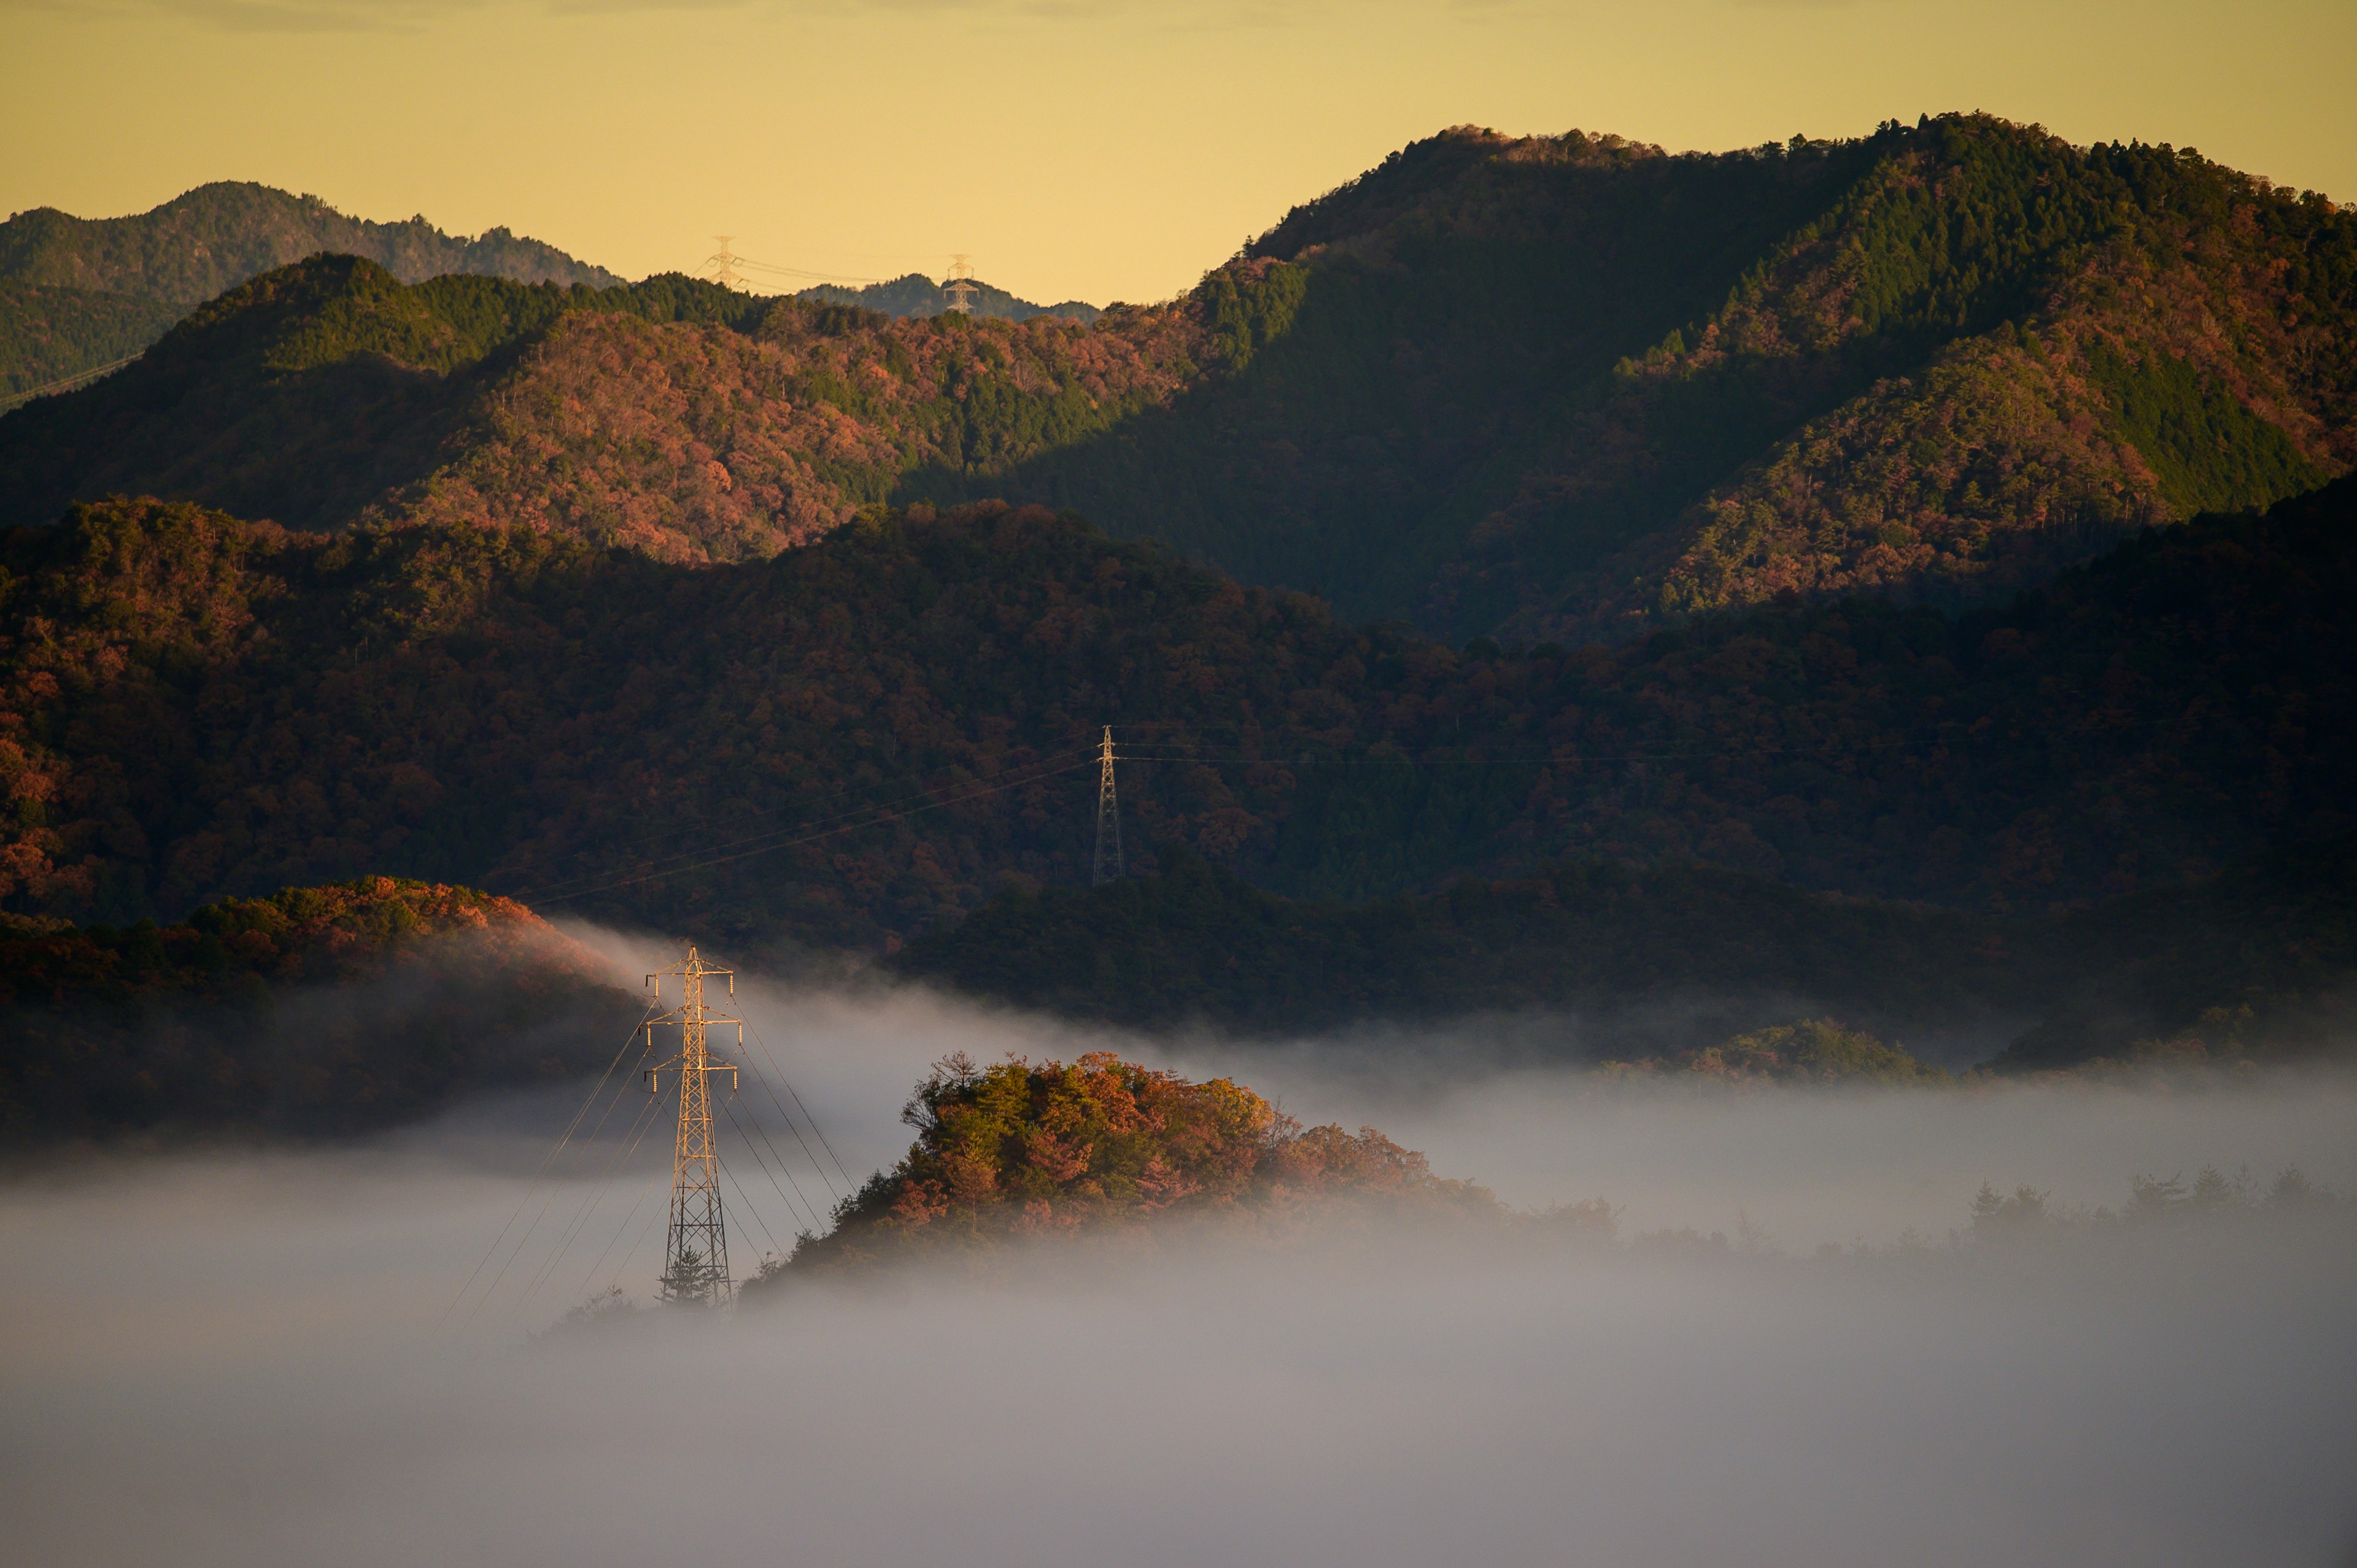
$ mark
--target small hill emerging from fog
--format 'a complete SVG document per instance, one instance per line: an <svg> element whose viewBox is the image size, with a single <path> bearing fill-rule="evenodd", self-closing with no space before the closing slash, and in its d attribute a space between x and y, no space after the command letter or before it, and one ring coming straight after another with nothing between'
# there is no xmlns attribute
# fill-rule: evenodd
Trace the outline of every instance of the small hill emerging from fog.
<svg viewBox="0 0 2357 1568"><path fill-rule="evenodd" d="M1082 510L1116 533L1157 537L1245 581L1317 592L1353 618L1401 618L1446 640L1622 639L1706 611L1862 592L1953 607L2033 586L2146 525L2269 503L2313 488L2357 463L2357 216L2169 146L2072 144L1986 116L1947 116L1858 138L1685 156L1583 133L1521 140L1463 128L1426 140L1290 215L1179 300L1077 320L905 317L791 300L659 312L528 309L475 295L403 302L351 268L225 298L159 362L0 423L0 489L10 521L42 521L112 490L156 493L321 528L372 518L527 525L680 559L739 559L801 546L875 502L949 504L990 497ZM437 316L473 346L464 357L351 326L373 313Z"/></svg>
<svg viewBox="0 0 2357 1568"><path fill-rule="evenodd" d="M755 1297L788 1281L909 1259L981 1255L1022 1239L1236 1219L1281 1233L1344 1209L1385 1219L1501 1218L1505 1211L1485 1188L1433 1176L1426 1159L1366 1127L1354 1135L1333 1124L1304 1130L1257 1094L1223 1078L1200 1083L1094 1051L1070 1064L1016 1059L980 1069L962 1055L948 1058L918 1087L902 1115L919 1134L905 1157L844 1202L827 1236L804 1238L790 1258L747 1285Z"/></svg>
<svg viewBox="0 0 2357 1568"><path fill-rule="evenodd" d="M365 257L409 283L454 273L598 288L619 285L621 278L541 242L497 227L473 238L447 234L420 216L391 224L354 219L311 195L296 196L252 182L217 182L197 188L145 213L113 219L83 220L48 207L19 213L0 223L0 399L140 351L189 308L268 271L323 252Z"/></svg>
<svg viewBox="0 0 2357 1568"><path fill-rule="evenodd" d="M568 1080L602 1065L628 1036L640 1005L602 981L591 958L518 904L463 888L373 877L208 906L178 925L77 928L63 920L0 914L0 1141L22 1146L85 1138L342 1135L417 1119L471 1093Z"/></svg>

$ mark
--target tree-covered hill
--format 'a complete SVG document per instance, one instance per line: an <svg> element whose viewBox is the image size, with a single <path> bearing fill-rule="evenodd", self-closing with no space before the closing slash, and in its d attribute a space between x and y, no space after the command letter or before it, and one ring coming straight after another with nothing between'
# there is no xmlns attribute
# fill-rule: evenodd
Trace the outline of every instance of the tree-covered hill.
<svg viewBox="0 0 2357 1568"><path fill-rule="evenodd" d="M1951 603L2030 582L2141 522L2277 499L2346 469L2357 454L2357 219L2166 146L2073 147L2034 128L1953 115L1858 140L1676 157L1604 136L1517 140L1462 130L1420 144L1272 229L1243 263L1299 272L1286 328L1241 377L1125 432L1119 446L1045 458L997 489L1052 499L1208 555L1246 578L1312 587L1352 613L1406 615L1454 637L1500 628L1568 638L1701 608L1871 588Z"/></svg>
<svg viewBox="0 0 2357 1568"><path fill-rule="evenodd" d="M748 295L673 274L605 291L450 275L411 286L368 261L321 255L257 278L191 314L139 363L102 384L0 417L0 521L47 522L72 499L129 490L187 498L313 530L378 519L523 526L680 560L760 558L815 538L889 493L916 462L984 466L1107 425L1195 377L1204 336L1184 314L1149 313L1095 331L1058 317L899 319L855 308Z"/></svg>
<svg viewBox="0 0 2357 1568"><path fill-rule="evenodd" d="M125 359L141 351L167 331L181 312L173 306L139 296L0 281L0 407L39 388Z"/></svg>
<svg viewBox="0 0 2357 1568"><path fill-rule="evenodd" d="M529 901L745 942L882 948L981 906L996 889L1085 881L1099 729L1115 727L1132 849L1178 844L1291 897L1363 900L1573 857L1704 861L1820 890L1997 909L2061 907L2198 877L2275 846L2348 832L2357 760L2356 479L2271 511L2152 531L2009 605L1956 615L1867 601L1717 615L1620 647L1448 650L1398 628L1352 628L1305 596L1254 590L1040 509L883 511L770 560L695 568L539 532L449 524L309 535L183 505L116 501L0 539L0 894L9 908L124 923L231 897L381 872L486 886Z"/></svg>
<svg viewBox="0 0 2357 1568"><path fill-rule="evenodd" d="M0 226L0 400L120 360L154 343L186 311L259 274L324 251L366 257L411 283L451 273L573 285L611 287L623 280L543 243L496 227L475 238L447 235L422 217L383 224L348 217L311 195L297 196L250 182L218 182L197 188L144 214L90 220L46 208L15 214Z"/></svg>
<svg viewBox="0 0 2357 1568"><path fill-rule="evenodd" d="M802 290L793 296L802 302L848 306L896 317L932 317L949 311L953 303L942 285L918 273L858 287L828 284ZM1099 307L1076 300L1043 306L975 278L966 299L971 315L1021 322L1040 315L1055 316L1088 325L1103 314Z"/></svg>
<svg viewBox="0 0 2357 1568"><path fill-rule="evenodd" d="M320 1135L382 1127L432 1112L467 1093L567 1080L604 1065L629 1037L640 1004L605 982L590 957L518 904L460 888L371 877L204 907L178 924L77 928L61 919L0 916L0 1144L155 1133Z"/></svg>
<svg viewBox="0 0 2357 1568"><path fill-rule="evenodd" d="M2122 897L2069 915L1973 913L1803 892L1751 874L1684 863L1558 862L1511 881L1464 879L1437 894L1352 904L1286 899L1181 853L1166 852L1160 874L1094 888L1008 889L961 924L925 934L891 961L896 971L975 995L1077 1017L1146 1028L1200 1023L1255 1036L1539 1013L1577 1019L1574 1033L1546 1036L1554 1049L1584 1058L1706 1052L1738 1030L1776 1029L1819 1010L1904 1038L2013 1043L1996 1059L2003 1069L2052 1069L2189 1043L2228 1058L2357 1054L2357 834L2279 853L2202 882Z"/></svg>
<svg viewBox="0 0 2357 1568"><path fill-rule="evenodd" d="M1095 1051L1069 1063L1014 1060L980 1068L960 1054L944 1059L917 1088L902 1115L919 1134L905 1157L841 1205L828 1235L802 1237L790 1259L770 1262L746 1291L756 1301L801 1279L917 1259L984 1261L1013 1242L1133 1230L1135 1227L1241 1226L1280 1237L1351 1218L1501 1222L1506 1212L1491 1192L1471 1183L1435 1176L1426 1158L1364 1127L1355 1135L1334 1124L1305 1129L1254 1091L1222 1078L1200 1083Z"/></svg>
<svg viewBox="0 0 2357 1568"><path fill-rule="evenodd" d="M19 521L115 490L158 493L318 528L373 518L530 525L682 558L738 559L802 544L874 501L949 503L991 496L1082 510L1120 535L1158 537L1247 581L1316 591L1353 617L1399 617L1454 642L1477 634L1569 641L1628 635L1712 609L1867 592L1945 607L2000 598L2151 523L2269 502L2316 486L2357 460L2357 217L2168 146L2072 146L2035 128L1954 115L1854 139L1676 156L1609 137L1444 133L1294 214L1178 301L1077 321L898 317L793 301L712 306L679 317L615 307L525 310L466 365L273 314L271 301L309 290L321 319L350 312L329 290L281 282L225 299L176 361L0 420L0 496ZM242 310L345 359L264 372L237 359Z"/></svg>
<svg viewBox="0 0 2357 1568"><path fill-rule="evenodd" d="M276 267L324 251L366 257L405 281L417 282L448 273L608 288L623 280L542 242L495 227L474 238L448 235L421 216L386 224L348 217L315 196L298 196L251 182L217 182L197 188L145 213L113 219L83 220L48 207L15 214L0 226L0 278L50 286L135 295L187 309Z"/></svg>

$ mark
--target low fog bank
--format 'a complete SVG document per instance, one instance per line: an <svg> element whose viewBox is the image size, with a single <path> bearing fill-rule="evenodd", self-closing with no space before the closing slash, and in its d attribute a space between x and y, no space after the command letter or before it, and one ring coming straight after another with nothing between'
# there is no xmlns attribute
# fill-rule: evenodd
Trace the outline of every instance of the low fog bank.
<svg viewBox="0 0 2357 1568"><path fill-rule="evenodd" d="M1009 1273L906 1273L868 1286L814 1285L770 1308L716 1316L659 1311L535 1338L435 1319L516 1183L452 1172L420 1148L403 1155L145 1165L135 1177L0 1195L0 1248L42 1275L1 1308L15 1355L0 1380L0 1491L15 1561L197 1564L635 1563L674 1557L861 1564L1531 1563L2341 1564L2357 1540L2348 1302L2357 1273L2349 1226L2253 1227L2157 1248L1818 1260L1647 1258L1575 1248L1518 1256L1420 1236L1306 1255L1195 1248Z"/></svg>
<svg viewBox="0 0 2357 1568"><path fill-rule="evenodd" d="M903 991L746 982L737 1006L758 1034L749 1064L791 1079L800 1101L747 1079L723 1127L737 1273L908 1144L897 1112L927 1065L952 1051L1070 1058L1091 1048L1255 1086L1304 1121L1372 1125L1525 1209L1605 1197L1624 1236L1674 1226L1742 1238L1729 1250L1486 1246L1425 1233L1295 1253L1190 1242L800 1288L770 1306L710 1316L655 1311L548 1333L565 1310L610 1283L644 1301L657 1268L669 1130L620 1082L551 1161L581 1090L477 1101L437 1122L339 1151L72 1161L0 1186L0 1247L17 1273L0 1306L0 1498L16 1559L108 1563L630 1563L677 1555L852 1564L1541 1563L2347 1564L2357 1549L2357 1346L2346 1330L2357 1261L2352 1214L2230 1216L2168 1234L2080 1230L2054 1247L1951 1245L1982 1181L2048 1190L2058 1208L2123 1203L2130 1176L2300 1165L2319 1186L2357 1193L2357 1086L2315 1075L2184 1094L2108 1087L1717 1092L1595 1085L1465 1036L1263 1047L1108 1036ZM591 932L630 983L677 950Z"/></svg>
<svg viewBox="0 0 2357 1568"><path fill-rule="evenodd" d="M1207 1033L1147 1036L977 1004L918 985L793 985L742 977L736 1009L756 1030L759 1059L791 1079L854 1178L891 1165L908 1146L897 1111L931 1064L955 1050L985 1063L1007 1054L1067 1060L1097 1048L1199 1078L1232 1076L1307 1122L1372 1127L1428 1156L1437 1174L1478 1180L1520 1208L1603 1197L1617 1207L1624 1232L1667 1226L1733 1230L1746 1218L1788 1249L1895 1241L1908 1228L1935 1240L1958 1224L1978 1185L2034 1186L2066 1206L2121 1205L2135 1175L2191 1178L2205 1165L2266 1181L2293 1163L2324 1187L2357 1193L2357 1075L2331 1069L2268 1072L2212 1089L2166 1091L2095 1083L2058 1086L2007 1082L1921 1091L1599 1083L1573 1067L1539 1065L1532 1033L1577 1034L1579 1021L1523 1018L1421 1031L1397 1030L1286 1043L1243 1044ZM677 957L675 948L583 927L570 931L630 979ZM749 1083L739 1106L748 1122L777 1118ZM780 1130L775 1136L807 1180L813 1176Z"/></svg>

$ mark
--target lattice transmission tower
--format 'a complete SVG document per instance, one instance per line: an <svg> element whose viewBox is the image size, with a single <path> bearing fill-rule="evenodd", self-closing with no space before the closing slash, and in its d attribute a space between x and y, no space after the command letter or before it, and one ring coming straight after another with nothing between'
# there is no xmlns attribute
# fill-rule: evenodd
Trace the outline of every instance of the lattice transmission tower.
<svg viewBox="0 0 2357 1568"><path fill-rule="evenodd" d="M715 254L707 258L705 263L706 279L731 289L744 290L748 281L736 270L737 264L747 259L733 253L731 248L733 236L716 236L719 248Z"/></svg>
<svg viewBox="0 0 2357 1568"><path fill-rule="evenodd" d="M713 1125L710 1079L716 1073L728 1073L732 1096L737 1089L737 1066L710 1055L706 1030L711 1024L735 1025L741 1056L744 1026L741 1020L712 1012L705 1003L705 979L725 976L733 1000L733 971L706 965L692 944L683 961L646 977L660 1006L664 979L676 976L683 982L683 1003L645 1025L651 1053L656 1028L676 1027L682 1032L679 1054L645 1069L648 1092L659 1095L662 1072L679 1072L679 1099L669 1234L660 1293L664 1301L717 1306L732 1294L717 1154Z"/></svg>
<svg viewBox="0 0 2357 1568"><path fill-rule="evenodd" d="M1104 728L1100 755L1100 782L1092 886L1101 886L1125 875L1114 779L1115 757L1110 726Z"/></svg>
<svg viewBox="0 0 2357 1568"><path fill-rule="evenodd" d="M972 270L969 253L953 253L952 260L951 276L942 288L949 300L949 311L969 316L974 308L972 297L979 289L970 281Z"/></svg>

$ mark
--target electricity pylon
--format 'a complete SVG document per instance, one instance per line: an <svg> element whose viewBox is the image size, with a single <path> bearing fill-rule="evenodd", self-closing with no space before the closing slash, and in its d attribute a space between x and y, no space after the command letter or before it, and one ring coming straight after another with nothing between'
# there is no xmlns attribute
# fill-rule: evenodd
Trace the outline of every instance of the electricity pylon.
<svg viewBox="0 0 2357 1568"><path fill-rule="evenodd" d="M979 290L970 280L971 274L970 256L966 253L954 253L952 259L951 278L943 285L943 292L949 298L949 311L970 316L973 310L972 295Z"/></svg>
<svg viewBox="0 0 2357 1568"><path fill-rule="evenodd" d="M692 944L683 961L646 977L661 1004L662 979L675 975L683 980L683 1004L651 1020L646 1026L651 1053L657 1027L676 1026L682 1031L680 1054L646 1069L648 1092L659 1094L661 1072L675 1069L681 1074L669 1235L660 1292L665 1301L709 1305L726 1304L732 1292L716 1149L712 1121L710 1076L724 1071L731 1076L730 1094L736 1091L737 1067L710 1057L705 1034L710 1024L736 1024L740 1054L743 1043L743 1021L711 1012L703 1000L705 977L725 975L733 999L733 972L706 965Z"/></svg>
<svg viewBox="0 0 2357 1568"><path fill-rule="evenodd" d="M731 247L733 236L716 236L720 249L705 261L707 279L733 290L743 289L748 282L736 269L736 264L746 259L732 253Z"/></svg>
<svg viewBox="0 0 2357 1568"><path fill-rule="evenodd" d="M1100 755L1100 788L1092 886L1101 886L1125 875L1114 781L1114 750L1110 726L1104 728Z"/></svg>

